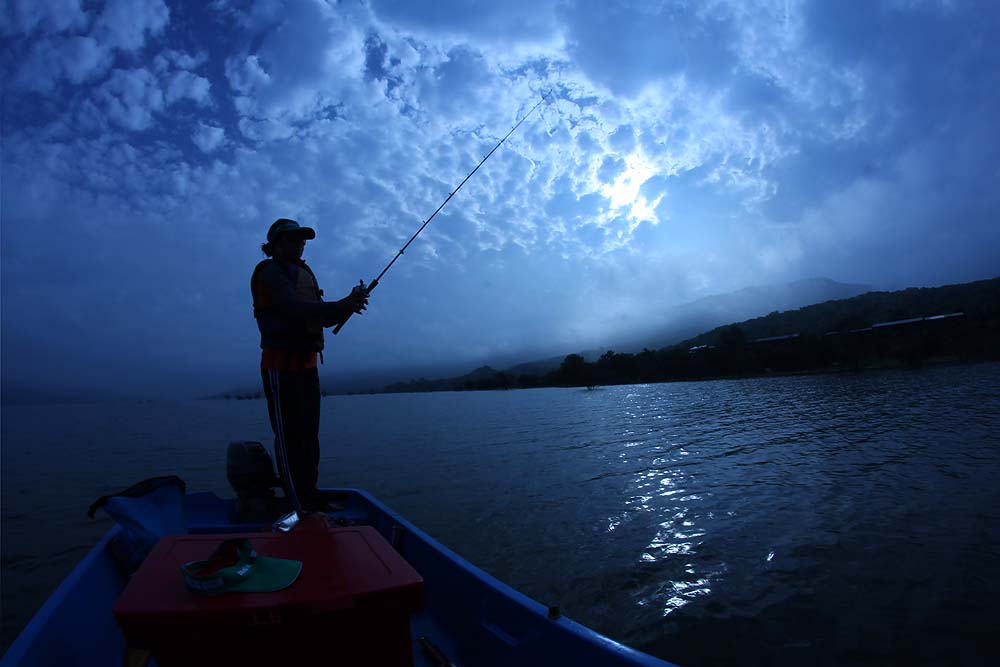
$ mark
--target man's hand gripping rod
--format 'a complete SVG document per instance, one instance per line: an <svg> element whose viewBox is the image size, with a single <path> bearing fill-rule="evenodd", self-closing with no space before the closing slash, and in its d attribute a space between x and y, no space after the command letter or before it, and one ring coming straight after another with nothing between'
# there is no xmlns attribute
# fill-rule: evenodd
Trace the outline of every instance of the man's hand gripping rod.
<svg viewBox="0 0 1000 667"><path fill-rule="evenodd" d="M489 158L543 102L547 99L549 95L543 95L542 99L519 121L512 128L459 184L427 219L399 251L378 276L365 287L362 280L360 287L364 287L366 297L376 288L383 276L422 231L471 177ZM333 329L333 333L337 334L351 316L346 319Z"/></svg>

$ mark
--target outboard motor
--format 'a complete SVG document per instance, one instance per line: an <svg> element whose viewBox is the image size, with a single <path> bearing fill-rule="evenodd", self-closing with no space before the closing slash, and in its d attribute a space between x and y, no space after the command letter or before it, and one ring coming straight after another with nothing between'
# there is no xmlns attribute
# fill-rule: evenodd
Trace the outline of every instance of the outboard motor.
<svg viewBox="0 0 1000 667"><path fill-rule="evenodd" d="M281 482L275 473L273 462L270 455L262 443L253 441L230 442L227 452L227 479L237 496L235 521L265 521L276 511L281 511L285 506L284 500L275 498L274 488L280 486Z"/></svg>

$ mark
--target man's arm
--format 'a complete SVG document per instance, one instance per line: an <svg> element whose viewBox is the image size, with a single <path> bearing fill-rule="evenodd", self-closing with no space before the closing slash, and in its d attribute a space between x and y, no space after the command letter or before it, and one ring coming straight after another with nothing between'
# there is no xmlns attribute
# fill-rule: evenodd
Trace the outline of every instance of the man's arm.
<svg viewBox="0 0 1000 667"><path fill-rule="evenodd" d="M368 302L368 293L363 282L359 285L354 287L348 296L340 300L326 304L337 307L332 317L324 320L323 327L333 327L344 323L352 314L361 314L366 309Z"/></svg>

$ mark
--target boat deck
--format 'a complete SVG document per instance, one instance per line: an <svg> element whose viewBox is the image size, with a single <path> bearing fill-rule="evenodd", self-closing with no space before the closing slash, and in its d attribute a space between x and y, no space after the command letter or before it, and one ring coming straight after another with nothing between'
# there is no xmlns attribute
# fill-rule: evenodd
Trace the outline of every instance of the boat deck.
<svg viewBox="0 0 1000 667"><path fill-rule="evenodd" d="M373 526L424 578L425 606L410 619L414 667L584 665L596 667L669 667L670 663L633 650L567 618L511 588L443 546L365 491L354 489L326 489L326 498L342 508L327 514L332 524ZM126 582L109 553L108 545L120 529L116 527L107 533L72 572L31 621L0 662L3 667L30 665L125 665L125 642L111 611ZM267 531L285 508L278 505L249 521L234 520L235 504L207 492L185 496L185 518L190 534Z"/></svg>

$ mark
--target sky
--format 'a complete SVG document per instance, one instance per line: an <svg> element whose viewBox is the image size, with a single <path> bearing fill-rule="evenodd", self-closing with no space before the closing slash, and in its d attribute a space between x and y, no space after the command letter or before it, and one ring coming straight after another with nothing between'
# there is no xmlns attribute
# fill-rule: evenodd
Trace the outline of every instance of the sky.
<svg viewBox="0 0 1000 667"><path fill-rule="evenodd" d="M369 311L326 340L324 376L447 363L469 369L499 357L525 360L598 346L686 301L742 288L815 277L893 288L966 282L1000 275L1000 129L1000 4L986 0L681 0L341 1L0 0L0 64L3 87L1 260L3 399L57 394L81 397L186 398L259 385L259 337L251 312L249 280L268 227L278 217L291 217L318 232L304 252L329 300L342 297L360 280L371 281L482 157L546 94L548 98L469 181L399 259L372 294Z"/></svg>

